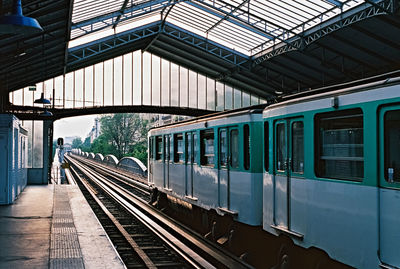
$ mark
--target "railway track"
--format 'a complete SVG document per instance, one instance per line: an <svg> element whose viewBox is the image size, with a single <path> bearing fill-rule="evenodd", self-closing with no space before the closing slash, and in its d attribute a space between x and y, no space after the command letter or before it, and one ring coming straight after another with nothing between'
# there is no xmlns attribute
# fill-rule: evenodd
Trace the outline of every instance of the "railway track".
<svg viewBox="0 0 400 269"><path fill-rule="evenodd" d="M140 185L125 180L118 176L98 168L90 168L82 164L78 160L67 156L67 160L71 165L71 171L81 189L110 238L128 268L253 268L236 257L230 254L212 243L208 242L201 236L177 223L170 218L148 205L149 197L149 190ZM135 196L141 191L142 195Z"/></svg>
<svg viewBox="0 0 400 269"><path fill-rule="evenodd" d="M74 156L73 158L77 159L78 161L90 164L91 169L95 171L105 177L112 182L121 187L132 194L137 198L141 199L146 202L149 202L151 198L151 191L147 183L148 182L144 183L142 177L133 175L127 176L126 173L117 171L117 169L113 169L109 167L100 164L94 161L89 160L85 158L79 157Z"/></svg>

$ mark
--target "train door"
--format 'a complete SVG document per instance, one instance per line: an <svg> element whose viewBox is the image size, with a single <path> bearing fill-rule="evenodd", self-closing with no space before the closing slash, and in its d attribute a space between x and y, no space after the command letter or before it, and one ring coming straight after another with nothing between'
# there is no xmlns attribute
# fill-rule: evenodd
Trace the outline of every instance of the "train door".
<svg viewBox="0 0 400 269"><path fill-rule="evenodd" d="M153 150L154 146L154 137L149 137L148 144L149 142L148 148L149 152L148 165L148 179L150 183L154 183L153 178L153 170L154 154Z"/></svg>
<svg viewBox="0 0 400 269"><path fill-rule="evenodd" d="M230 172L232 168L236 168L238 158L239 148L239 133L237 127L230 127L228 128L223 128L219 129L219 148L218 146L219 153L218 157L219 163L218 167L219 169L219 205L221 208L229 210L230 208Z"/></svg>
<svg viewBox="0 0 400 269"><path fill-rule="evenodd" d="M163 142L164 149L163 147L164 153L164 188L166 189L170 189L170 172L169 174L170 168L170 157L171 149L170 151L171 145L171 136L169 135L164 135L164 144Z"/></svg>
<svg viewBox="0 0 400 269"><path fill-rule="evenodd" d="M399 149L400 141L400 106L392 106L381 109L379 115L379 139L380 143L379 147L380 165L379 177L380 197L379 220L380 223L379 228L379 252L381 261L383 265L387 265L387 268L396 268L400 267L400 257L399 253L400 245L400 185L400 153Z"/></svg>
<svg viewBox="0 0 400 269"><path fill-rule="evenodd" d="M303 121L297 119L277 120L274 125L275 129L275 166L274 189L274 228L282 229L287 232L291 232L290 228L291 204L291 179L292 177L303 173L304 165L304 140L303 136L304 132L303 127Z"/></svg>
<svg viewBox="0 0 400 269"><path fill-rule="evenodd" d="M194 176L193 166L195 162L194 154L195 150L196 133L192 132L187 132L189 133L186 133L186 181L186 195L189 197L193 197L193 174Z"/></svg>

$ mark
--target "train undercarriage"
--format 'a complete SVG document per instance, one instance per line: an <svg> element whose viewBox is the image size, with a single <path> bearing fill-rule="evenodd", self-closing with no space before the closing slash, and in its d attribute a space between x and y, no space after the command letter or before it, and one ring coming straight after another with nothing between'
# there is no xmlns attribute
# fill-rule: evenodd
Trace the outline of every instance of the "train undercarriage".
<svg viewBox="0 0 400 269"><path fill-rule="evenodd" d="M228 214L220 215L214 210L207 210L191 204L167 194L154 189L152 196L151 204L169 216L183 223L216 244L239 257L256 268L284 269L297 268L323 269L352 268L336 261L332 259L322 250L314 248L305 249L295 245L289 236L282 234L278 236L270 234L263 230L261 226L251 226L235 221L234 217Z"/></svg>

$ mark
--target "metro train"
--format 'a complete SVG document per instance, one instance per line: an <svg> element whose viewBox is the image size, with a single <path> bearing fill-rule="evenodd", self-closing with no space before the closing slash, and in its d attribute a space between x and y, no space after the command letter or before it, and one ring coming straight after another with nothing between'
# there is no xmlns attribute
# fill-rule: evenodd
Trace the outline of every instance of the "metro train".
<svg viewBox="0 0 400 269"><path fill-rule="evenodd" d="M154 128L149 131L148 181L160 193L186 202L193 206L222 215L229 216L236 222L251 226L262 227L265 233L277 239L277 268L297 268L291 249L317 250L321 254L312 266L316 268L322 268L326 258L357 268L400 268L400 77L358 85L341 85L330 91L325 89L310 91L304 96L299 95L264 107L260 106L224 112Z"/></svg>

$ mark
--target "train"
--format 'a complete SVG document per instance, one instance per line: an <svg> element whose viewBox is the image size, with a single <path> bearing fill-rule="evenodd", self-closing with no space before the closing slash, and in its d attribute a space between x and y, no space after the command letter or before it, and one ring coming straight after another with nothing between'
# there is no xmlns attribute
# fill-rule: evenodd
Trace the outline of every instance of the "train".
<svg viewBox="0 0 400 269"><path fill-rule="evenodd" d="M275 103L222 112L154 128L148 132L148 182L161 195L184 202L191 206L229 219L246 227L262 230L274 243L274 268L325 268L333 264L361 268L400 268L400 152L400 118L400 78L396 77L382 80L351 84L336 85L334 89L325 88L292 95ZM302 251L308 255L296 255L294 250Z"/></svg>

